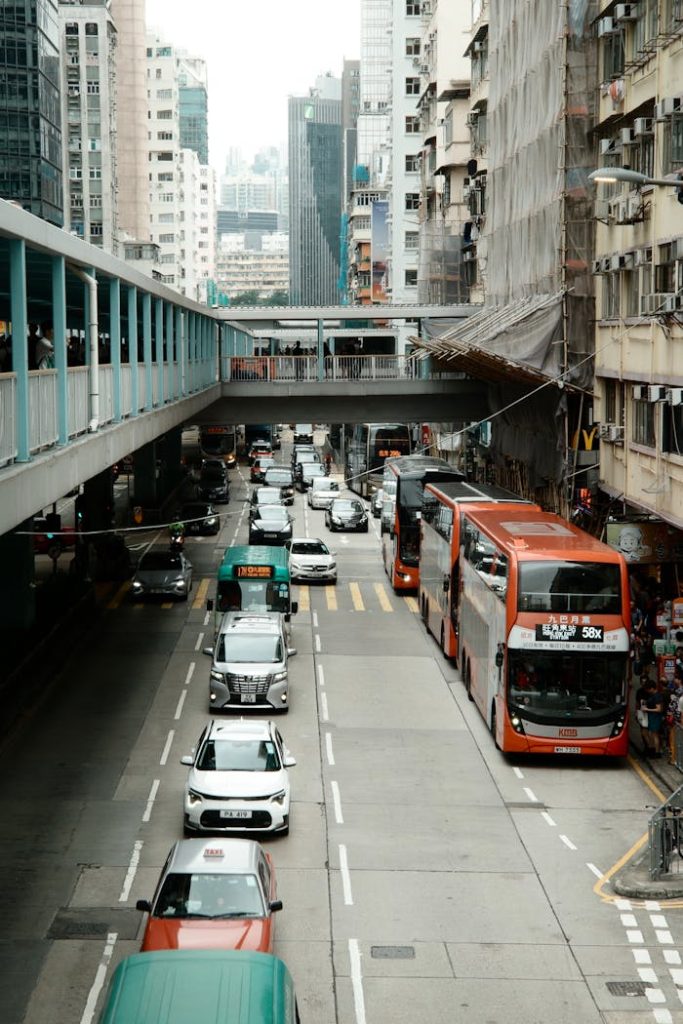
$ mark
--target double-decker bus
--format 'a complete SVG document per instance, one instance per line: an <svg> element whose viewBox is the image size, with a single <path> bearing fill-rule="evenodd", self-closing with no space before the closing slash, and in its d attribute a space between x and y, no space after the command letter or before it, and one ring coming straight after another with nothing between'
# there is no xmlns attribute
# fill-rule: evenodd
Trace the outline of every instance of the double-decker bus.
<svg viewBox="0 0 683 1024"><path fill-rule="evenodd" d="M373 490L381 487L383 467L386 459L409 455L411 451L411 434L407 424L387 423L366 423L354 425L352 434L347 444L346 457L346 481L349 487L364 497L368 497Z"/></svg>
<svg viewBox="0 0 683 1024"><path fill-rule="evenodd" d="M626 562L619 553L553 513L498 507L463 514L460 562L461 585L459 615L461 672L469 698L476 703L500 750L540 754L592 754L626 756L628 748L628 667L630 607Z"/></svg>
<svg viewBox="0 0 683 1024"><path fill-rule="evenodd" d="M290 572L288 551L284 548L256 545L235 545L227 548L217 574L215 598L207 600L207 609L214 612L214 629L216 633L223 614L229 611L282 612L289 621L290 614L298 612L298 603L291 600Z"/></svg>
<svg viewBox="0 0 683 1024"><path fill-rule="evenodd" d="M495 485L460 482L437 483L427 480L424 488L420 526L421 535L420 543L419 602L421 616L429 632L437 639L445 657L458 659L459 629L458 625L461 533L462 517L466 511L503 505L507 508L525 508L540 512L540 507L520 498L510 491Z"/></svg>
<svg viewBox="0 0 683 1024"><path fill-rule="evenodd" d="M384 568L395 591L417 589L420 577L420 521L424 488L427 483L437 483L464 480L464 474L446 461L435 457L420 455L412 455L385 461L382 485L385 497L392 504L389 531L382 534L382 552Z"/></svg>
<svg viewBox="0 0 683 1024"><path fill-rule="evenodd" d="M226 425L207 425L201 427L199 439L200 449L203 457L221 459L229 467L234 467L236 463L236 436L234 426Z"/></svg>

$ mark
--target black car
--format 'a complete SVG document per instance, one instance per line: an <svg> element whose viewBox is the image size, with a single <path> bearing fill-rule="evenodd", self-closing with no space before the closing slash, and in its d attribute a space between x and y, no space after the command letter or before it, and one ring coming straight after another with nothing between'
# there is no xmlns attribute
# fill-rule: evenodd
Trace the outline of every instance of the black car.
<svg viewBox="0 0 683 1024"><path fill-rule="evenodd" d="M292 535L291 517L285 508L280 505L262 505L259 510L256 518L251 521L249 529L249 544L274 546L283 545L291 539Z"/></svg>
<svg viewBox="0 0 683 1024"><path fill-rule="evenodd" d="M179 510L176 516L176 521L184 523L186 535L216 535L220 529L220 519L211 504L206 502L191 502L183 505Z"/></svg>
<svg viewBox="0 0 683 1024"><path fill-rule="evenodd" d="M277 489L279 488L283 504L288 505L293 505L294 501L294 484L293 473L285 467L275 465L267 468L264 477L264 486Z"/></svg>
<svg viewBox="0 0 683 1024"><path fill-rule="evenodd" d="M197 497L209 502L224 503L229 502L229 478L224 464L211 461L211 465L204 464L201 470L197 490Z"/></svg>
<svg viewBox="0 0 683 1024"><path fill-rule="evenodd" d="M325 513L325 519L326 525L331 531L344 530L362 532L368 532L369 526L367 513L363 504L359 499L338 498L333 500Z"/></svg>
<svg viewBox="0 0 683 1024"><path fill-rule="evenodd" d="M262 486L254 489L250 503L249 516L250 520L254 520L258 517L260 508L266 505L270 505L283 506L283 499L280 488L266 486Z"/></svg>
<svg viewBox="0 0 683 1024"><path fill-rule="evenodd" d="M291 458L291 463L293 471L298 462L301 461L301 457L302 453L306 457L313 454L319 461L319 455L313 445L297 445L293 447Z"/></svg>
<svg viewBox="0 0 683 1024"><path fill-rule="evenodd" d="M303 493L311 486L312 478L325 476L325 469L319 462L306 462L304 463L299 463L296 468L296 482L298 490Z"/></svg>

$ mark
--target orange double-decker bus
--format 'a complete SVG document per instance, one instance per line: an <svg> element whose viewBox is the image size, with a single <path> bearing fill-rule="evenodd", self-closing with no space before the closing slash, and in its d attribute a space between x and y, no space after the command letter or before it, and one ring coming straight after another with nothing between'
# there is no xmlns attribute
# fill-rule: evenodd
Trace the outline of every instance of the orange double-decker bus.
<svg viewBox="0 0 683 1024"><path fill-rule="evenodd" d="M382 551L384 567L394 591L417 589L420 579L420 521L424 488L427 482L463 481L465 475L446 461L438 458L420 455L410 455L386 461L384 468L383 488L393 505L389 532L382 535Z"/></svg>
<svg viewBox="0 0 683 1024"><path fill-rule="evenodd" d="M419 594L420 612L429 632L437 639L445 656L458 659L459 631L458 620L461 531L462 517L466 511L503 505L507 508L525 508L540 512L540 507L520 498L510 491L495 485L460 482L439 483L428 481L424 488L421 523Z"/></svg>
<svg viewBox="0 0 683 1024"><path fill-rule="evenodd" d="M626 562L618 552L552 513L500 507L464 512L461 525L459 620L460 666L467 692L488 724L497 746L503 751L542 754L582 754L625 756L628 748L628 667L630 608Z"/></svg>

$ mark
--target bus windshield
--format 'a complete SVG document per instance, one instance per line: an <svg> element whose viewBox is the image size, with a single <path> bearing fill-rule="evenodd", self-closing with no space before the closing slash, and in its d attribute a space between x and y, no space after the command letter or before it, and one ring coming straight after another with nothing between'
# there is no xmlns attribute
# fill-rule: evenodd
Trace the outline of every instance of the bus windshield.
<svg viewBox="0 0 683 1024"><path fill-rule="evenodd" d="M624 703L627 668L627 653L573 652L568 654L510 649L509 654L509 703L542 716L565 716L572 713L583 714L600 714Z"/></svg>
<svg viewBox="0 0 683 1024"><path fill-rule="evenodd" d="M289 612L289 585L285 582L279 582L255 580L219 580L217 591L217 612L221 613L237 610L260 612L272 611L285 613Z"/></svg>
<svg viewBox="0 0 683 1024"><path fill-rule="evenodd" d="M518 611L574 613L619 614L621 610L621 589L620 568L616 563L550 561L519 561Z"/></svg>

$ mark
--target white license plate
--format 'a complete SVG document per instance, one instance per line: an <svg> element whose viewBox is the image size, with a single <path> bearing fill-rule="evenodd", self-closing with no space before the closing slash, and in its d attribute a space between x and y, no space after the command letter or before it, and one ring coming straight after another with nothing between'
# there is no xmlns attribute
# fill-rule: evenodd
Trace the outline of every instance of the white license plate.
<svg viewBox="0 0 683 1024"><path fill-rule="evenodd" d="M235 818L238 819L250 819L252 816L252 810L234 810L221 810L220 815L221 819Z"/></svg>
<svg viewBox="0 0 683 1024"><path fill-rule="evenodd" d="M241 703L256 703L256 694L245 693L241 695Z"/></svg>
<svg viewBox="0 0 683 1024"><path fill-rule="evenodd" d="M277 539L277 534L273 533L265 533L264 536L265 539L272 540Z"/></svg>
<svg viewBox="0 0 683 1024"><path fill-rule="evenodd" d="M581 754L581 747L560 746L556 746L553 751L557 754Z"/></svg>

